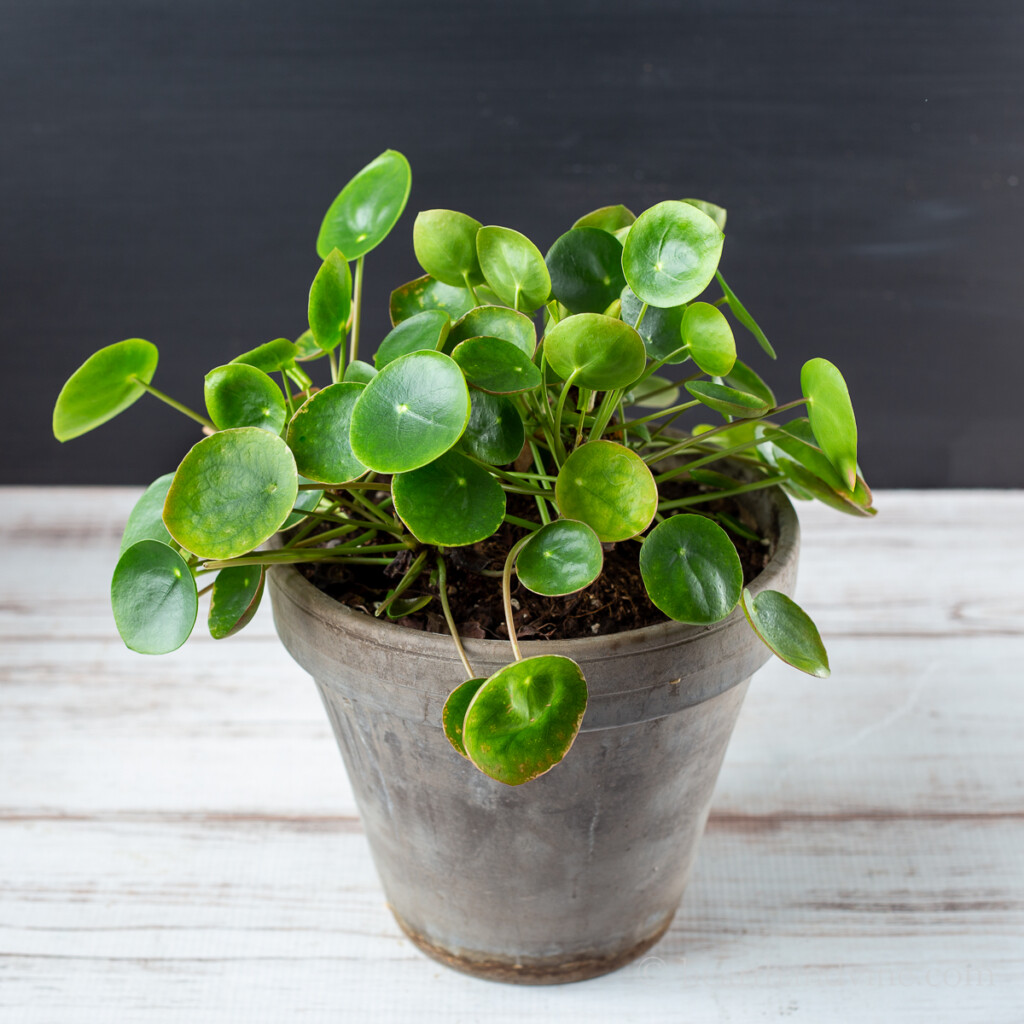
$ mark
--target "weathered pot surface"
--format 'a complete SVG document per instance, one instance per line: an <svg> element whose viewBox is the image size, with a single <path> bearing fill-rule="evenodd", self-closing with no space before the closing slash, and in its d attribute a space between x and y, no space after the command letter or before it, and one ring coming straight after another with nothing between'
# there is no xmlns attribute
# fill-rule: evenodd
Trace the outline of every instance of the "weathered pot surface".
<svg viewBox="0 0 1024 1024"><path fill-rule="evenodd" d="M332 600L288 565L270 571L270 589L277 629L288 651L314 676L336 735L389 904L402 929L424 952L450 966L492 980L545 984L581 980L614 970L642 954L665 933L679 905L706 821L715 783L750 677L770 656L737 610L728 619L709 628L665 623L626 633L565 641L526 641L522 654L562 654L579 662L591 694L580 734L565 759L541 778L513 788L486 777L451 748L441 728L442 707L449 693L466 676L450 638L376 620ZM781 491L747 494L745 502L773 543L772 561L749 587L794 592L799 538L796 514ZM476 674L487 676L512 659L509 643L467 639L466 649Z"/></svg>

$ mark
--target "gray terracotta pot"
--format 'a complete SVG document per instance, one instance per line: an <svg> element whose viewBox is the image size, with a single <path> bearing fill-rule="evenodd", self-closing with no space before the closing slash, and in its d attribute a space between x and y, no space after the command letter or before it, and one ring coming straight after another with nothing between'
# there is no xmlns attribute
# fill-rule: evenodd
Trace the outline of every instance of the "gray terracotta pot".
<svg viewBox="0 0 1024 1024"><path fill-rule="evenodd" d="M372 619L331 599L289 566L270 571L270 590L278 633L290 653L315 679L341 749L384 891L399 925L421 950L451 967L488 979L535 984L576 981L614 970L642 954L666 931L680 902L708 815L712 792L750 677L770 656L737 609L728 620L707 628L668 623L616 635L572 640L523 642L523 655L562 654L580 662L589 685L589 702L580 735L564 760L541 778L517 788L487 778L451 748L441 728L442 704L465 675L450 638ZM745 503L774 542L772 559L750 588L794 592L799 528L792 506L781 492L753 492ZM469 640L465 646L477 675L488 675L512 659L506 642Z"/></svg>

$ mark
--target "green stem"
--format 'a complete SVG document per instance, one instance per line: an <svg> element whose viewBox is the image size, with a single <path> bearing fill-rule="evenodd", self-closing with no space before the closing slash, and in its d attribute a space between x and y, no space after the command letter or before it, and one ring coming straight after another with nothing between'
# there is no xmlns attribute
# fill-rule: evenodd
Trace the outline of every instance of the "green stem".
<svg viewBox="0 0 1024 1024"><path fill-rule="evenodd" d="M545 467L538 448L535 442L531 439L528 443L533 457L535 466L538 471L538 476L543 477ZM548 499L535 496L535 500L543 524L546 525L552 521L548 510ZM540 485L546 489L550 489L550 484L543 478ZM548 479L558 479L548 477Z"/></svg>
<svg viewBox="0 0 1024 1024"><path fill-rule="evenodd" d="M655 476L655 482L660 483L676 477L685 473L694 468L698 468L730 456L752 447L756 447L764 443L769 442L780 436L784 436L784 432L779 432L767 434L760 438L717 451L702 458L687 463L683 466L664 472Z"/></svg>
<svg viewBox="0 0 1024 1024"><path fill-rule="evenodd" d="M438 552L437 557L437 579L440 599L444 616L458 653L467 674L467 679L477 678L468 659L456 627L448 599L446 580L446 564L443 557Z"/></svg>
<svg viewBox="0 0 1024 1024"><path fill-rule="evenodd" d="M519 552L533 534L528 534L516 543L510 550L505 562L502 574L502 595L508 633L516 661L522 661L522 656L514 624L511 600L511 575L515 560Z"/></svg>
<svg viewBox="0 0 1024 1024"><path fill-rule="evenodd" d="M471 282L468 273L464 273L463 276L466 287L470 292L476 305L480 306L480 301L475 288Z"/></svg>
<svg viewBox="0 0 1024 1024"><path fill-rule="evenodd" d="M353 290L352 325L350 341L349 364L355 362L358 357L359 338L361 314L361 302L363 279L364 263L365 255L357 258Z"/></svg>
<svg viewBox="0 0 1024 1024"><path fill-rule="evenodd" d="M131 378L148 392L168 405L192 419L196 422L213 430L217 430L212 421L172 398L136 376L132 374Z"/></svg>
<svg viewBox="0 0 1024 1024"><path fill-rule="evenodd" d="M555 410L553 429L553 437L559 451L563 463L567 457L566 450L561 438L561 424L564 407L570 389L579 373L577 368L564 383Z"/></svg>
<svg viewBox="0 0 1024 1024"><path fill-rule="evenodd" d="M328 356L332 383L337 383L339 380L339 365L337 356L335 351L333 349L328 351Z"/></svg>
<svg viewBox="0 0 1024 1024"><path fill-rule="evenodd" d="M608 425L611 415L622 396L622 389L614 389L605 393L595 416L595 420L589 436L591 440L600 438Z"/></svg>
<svg viewBox="0 0 1024 1024"><path fill-rule="evenodd" d="M375 611L375 617L380 617L390 606L418 577L422 570L428 554L428 549L424 548L410 566L392 592L388 597Z"/></svg>
<svg viewBox="0 0 1024 1024"><path fill-rule="evenodd" d="M644 302L641 308L640 312L634 325L633 326L638 332L643 319L649 307L647 302Z"/></svg>
<svg viewBox="0 0 1024 1024"><path fill-rule="evenodd" d="M540 528L540 524L506 513L504 521L516 526L526 529L533 532ZM537 499L542 501L544 499Z"/></svg>
<svg viewBox="0 0 1024 1024"><path fill-rule="evenodd" d="M352 557L336 548L315 549L303 549L298 550L290 549L270 550L223 560L211 560L204 563L204 570L214 570L237 566L287 564L330 560L334 559L343 564L390 564L394 558L386 557Z"/></svg>
<svg viewBox="0 0 1024 1024"><path fill-rule="evenodd" d="M733 496L773 486L786 479L784 475L781 474L732 488L660 503L657 509L662 512L693 505L721 498Z"/></svg>
<svg viewBox="0 0 1024 1024"><path fill-rule="evenodd" d="M699 400L695 400L685 403L662 410L646 416L626 421L615 425L612 429L616 429L626 428L649 422L674 413L679 414L689 409L697 406L701 404Z"/></svg>

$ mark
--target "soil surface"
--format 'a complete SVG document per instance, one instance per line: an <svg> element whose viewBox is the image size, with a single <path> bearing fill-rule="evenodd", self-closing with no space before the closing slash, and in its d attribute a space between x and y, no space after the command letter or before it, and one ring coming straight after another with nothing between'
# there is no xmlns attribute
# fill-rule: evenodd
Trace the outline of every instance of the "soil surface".
<svg viewBox="0 0 1024 1024"><path fill-rule="evenodd" d="M562 597L545 597L527 590L512 576L512 599L517 636L521 639L563 639L623 632L669 620L649 600L638 568L639 542L632 540L604 546L604 570L599 578L585 590ZM500 576L508 550L526 531L506 522L495 535L476 545L446 550L448 598L457 627L462 637L507 639ZM319 588L342 603L371 615L414 560L411 552L401 552L390 566L343 566L320 562L300 564L296 567ZM435 598L423 609L396 621L409 628L448 634L435 583L427 570L402 596L412 598L430 594ZM738 548L746 586L768 563L770 552L767 543L742 536L720 521ZM749 529L756 529L751 515L733 499L716 499L685 510L729 515ZM508 513L537 522L536 504L526 496L508 495ZM692 484L662 489L665 499L698 493L703 489ZM497 578L484 572L499 573Z"/></svg>

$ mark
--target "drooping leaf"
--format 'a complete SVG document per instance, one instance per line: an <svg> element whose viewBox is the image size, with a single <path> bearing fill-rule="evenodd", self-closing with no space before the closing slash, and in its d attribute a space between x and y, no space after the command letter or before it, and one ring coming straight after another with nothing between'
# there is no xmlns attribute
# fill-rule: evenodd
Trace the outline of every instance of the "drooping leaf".
<svg viewBox="0 0 1024 1024"><path fill-rule="evenodd" d="M599 538L593 530L584 523L568 519L558 519L543 526L532 534L519 553L516 562L516 572L523 585L533 592L548 596L560 596L570 594L589 586L600 575L603 564L603 552Z"/></svg>
<svg viewBox="0 0 1024 1024"><path fill-rule="evenodd" d="M447 313L453 321L458 319L478 304L471 291L467 289L446 285L427 275L408 282L391 292L389 307L391 323L396 326L411 317L426 310L441 310Z"/></svg>
<svg viewBox="0 0 1024 1024"><path fill-rule="evenodd" d="M687 391L709 408L728 416L751 418L763 415L771 408L762 397L744 392L737 389L707 381L690 381L685 384Z"/></svg>
<svg viewBox="0 0 1024 1024"><path fill-rule="evenodd" d="M490 473L458 452L449 451L430 463L412 471L396 474L391 482L395 511L417 539L423 543L449 547L463 546L479 542L491 536L502 523L506 509L505 492Z"/></svg>
<svg viewBox="0 0 1024 1024"><path fill-rule="evenodd" d="M352 414L350 436L353 455L375 472L388 473L408 472L433 461L457 443L469 421L470 407L469 390L461 370L451 358L439 352L420 351L402 356L387 364L365 388L355 404Z"/></svg>
<svg viewBox="0 0 1024 1024"><path fill-rule="evenodd" d="M805 363L801 371L801 390L808 403L808 415L813 433L823 451L844 479L849 490L854 488L857 474L857 427L854 413L846 383L838 368L824 358L814 358Z"/></svg>
<svg viewBox="0 0 1024 1024"><path fill-rule="evenodd" d="M748 589L743 589L742 606L749 623L759 637L781 660L806 673L821 678L829 677L830 673L827 653L815 624L800 607L786 595L772 590L765 590L753 597Z"/></svg>
<svg viewBox="0 0 1024 1024"><path fill-rule="evenodd" d="M221 431L202 440L189 451L175 473L164 507L164 522L171 536L188 551L207 559L228 559L247 553L271 537L290 516L298 491L297 471L291 451L282 439L260 428L246 427Z"/></svg>
<svg viewBox="0 0 1024 1024"><path fill-rule="evenodd" d="M374 357L374 362L378 370L400 356L417 351L431 351L440 349L450 330L451 323L448 313L443 310L431 309L411 316L401 321L382 341Z"/></svg>
<svg viewBox="0 0 1024 1024"><path fill-rule="evenodd" d="M586 227L598 228L614 235L618 231L633 224L636 219L635 214L622 204L616 204L599 208L579 218L572 226L573 228Z"/></svg>
<svg viewBox="0 0 1024 1024"><path fill-rule="evenodd" d="M519 348L512 343L499 338L479 337L465 340L457 345L451 355L462 370L468 382L476 388L494 394L509 394L530 390L541 385L541 373L530 358Z"/></svg>
<svg viewBox="0 0 1024 1024"><path fill-rule="evenodd" d="M714 278L721 255L724 238L721 230L709 216L688 203L670 200L658 204L641 214L631 228L624 245L622 264L626 280L634 293L651 306L664 307L678 306L697 297Z"/></svg>
<svg viewBox="0 0 1024 1024"><path fill-rule="evenodd" d="M742 566L735 546L723 529L710 519L696 514L679 514L660 522L646 537L640 551L640 569L645 586L653 603L670 618L690 624L708 624L719 621L729 615L739 600L743 582Z"/></svg>
<svg viewBox="0 0 1024 1024"><path fill-rule="evenodd" d="M197 589L192 573L184 559L171 547L156 540L144 539L129 546L121 555L114 572L111 585L111 600L115 621L120 635L128 648L141 654L164 654L175 650L185 642L194 627L198 609Z"/></svg>
<svg viewBox="0 0 1024 1024"><path fill-rule="evenodd" d="M480 280L481 272L476 247L476 236L481 227L480 222L460 212L443 209L432 209L418 214L413 226L413 242L416 259L427 274L447 285L462 288Z"/></svg>
<svg viewBox="0 0 1024 1024"><path fill-rule="evenodd" d="M646 352L639 334L628 324L602 314L584 313L567 317L549 331L544 342L544 351L549 364L564 380L575 374L575 382L580 386L595 390L605 390L627 387L640 376L646 363Z"/></svg>
<svg viewBox="0 0 1024 1024"><path fill-rule="evenodd" d="M53 412L53 432L56 439L63 442L79 436L108 421L129 407L146 392L141 383L150 384L157 366L158 350L150 341L132 338L102 348L89 357L72 375L64 385L57 399Z"/></svg>
<svg viewBox="0 0 1024 1024"><path fill-rule="evenodd" d="M537 346L536 329L528 316L504 306L486 305L473 308L452 325L451 330L443 350L450 353L456 345L470 338L481 337L493 337L502 339L515 345L532 358Z"/></svg>
<svg viewBox="0 0 1024 1024"><path fill-rule="evenodd" d="M313 395L297 410L288 426L286 440L294 456L298 472L312 481L330 484L339 484L353 480L365 473L367 468L353 453L350 440L350 426L355 405L366 385L355 381L332 384Z"/></svg>
<svg viewBox="0 0 1024 1024"><path fill-rule="evenodd" d="M210 418L218 430L249 426L261 428L275 434L280 434L287 419L287 407L280 387L264 372L247 363L230 363L211 370L204 378L204 399Z"/></svg>
<svg viewBox="0 0 1024 1024"><path fill-rule="evenodd" d="M665 360L669 364L681 363L688 359L690 354L682 350L681 324L686 305L663 308L649 305L637 327L637 322L644 304L627 285L621 293L621 317L623 321L635 327L643 340L649 357L653 360Z"/></svg>
<svg viewBox="0 0 1024 1024"><path fill-rule="evenodd" d="M169 544L171 539L163 523L162 514L164 502L174 474L169 473L161 476L150 485L136 503L129 516L123 531L120 549L120 554L136 542L147 539Z"/></svg>
<svg viewBox="0 0 1024 1024"><path fill-rule="evenodd" d="M317 242L317 253L323 260L336 247L348 261L355 260L375 248L391 231L405 207L411 188L411 171L408 161L401 153L388 149L366 166L349 181L331 204L321 224Z"/></svg>
<svg viewBox="0 0 1024 1024"><path fill-rule="evenodd" d="M518 660L490 676L474 695L466 711L463 726L463 742L470 760L488 776L509 785L520 785L543 774L565 757L579 730L587 704L587 686L579 666L569 659L554 654Z"/></svg>
<svg viewBox="0 0 1024 1024"><path fill-rule="evenodd" d="M263 594L265 581L265 566L234 566L221 569L213 585L208 620L209 632L214 639L224 639L236 633L249 623L257 611Z"/></svg>
<svg viewBox="0 0 1024 1024"><path fill-rule="evenodd" d="M503 304L530 314L547 301L551 292L551 280L542 254L526 236L512 229L498 226L481 227L477 235L477 251L481 269L489 286Z"/></svg>
<svg viewBox="0 0 1024 1024"><path fill-rule="evenodd" d="M596 440L585 443L571 453L563 465L556 480L555 495L560 512L566 518L580 521L590 526L602 542L621 541L637 535L648 527L657 509L658 497L657 486L649 468L636 453L622 445L606 440Z"/></svg>
<svg viewBox="0 0 1024 1024"><path fill-rule="evenodd" d="M622 272L622 247L612 234L597 227L574 227L558 238L547 253L546 262L550 276L552 294L572 313L603 313L613 301L618 298L626 282Z"/></svg>
<svg viewBox="0 0 1024 1024"><path fill-rule="evenodd" d="M722 289L731 310L738 320L755 338L761 347L772 359L776 358L775 352L763 331L736 296L718 271L716 277Z"/></svg>
<svg viewBox="0 0 1024 1024"><path fill-rule="evenodd" d="M327 254L310 287L308 303L308 317L311 331L318 346L327 353L337 348L348 332L350 324L352 293L352 279L349 264L338 248L334 248Z"/></svg>
<svg viewBox="0 0 1024 1024"><path fill-rule="evenodd" d="M513 401L506 397L476 390L471 390L471 416L461 440L461 446L476 458L493 466L502 466L512 463L522 451L525 441L525 428L522 417Z"/></svg>
<svg viewBox="0 0 1024 1024"><path fill-rule="evenodd" d="M773 432L773 446L812 473L833 490L840 493L862 507L871 505L872 495L862 477L858 475L852 493L844 479L819 447L807 419L798 419L781 426L778 430Z"/></svg>
<svg viewBox="0 0 1024 1024"><path fill-rule="evenodd" d="M442 715L444 732L450 743L461 756L468 759L463 739L463 727L466 711L473 698L486 680L482 678L472 678L461 684L450 693L444 705Z"/></svg>
<svg viewBox="0 0 1024 1024"><path fill-rule="evenodd" d="M708 303L697 301L687 306L681 321L681 339L687 345L694 361L703 372L713 376L725 376L732 370L736 360L735 340L729 323L719 309Z"/></svg>

